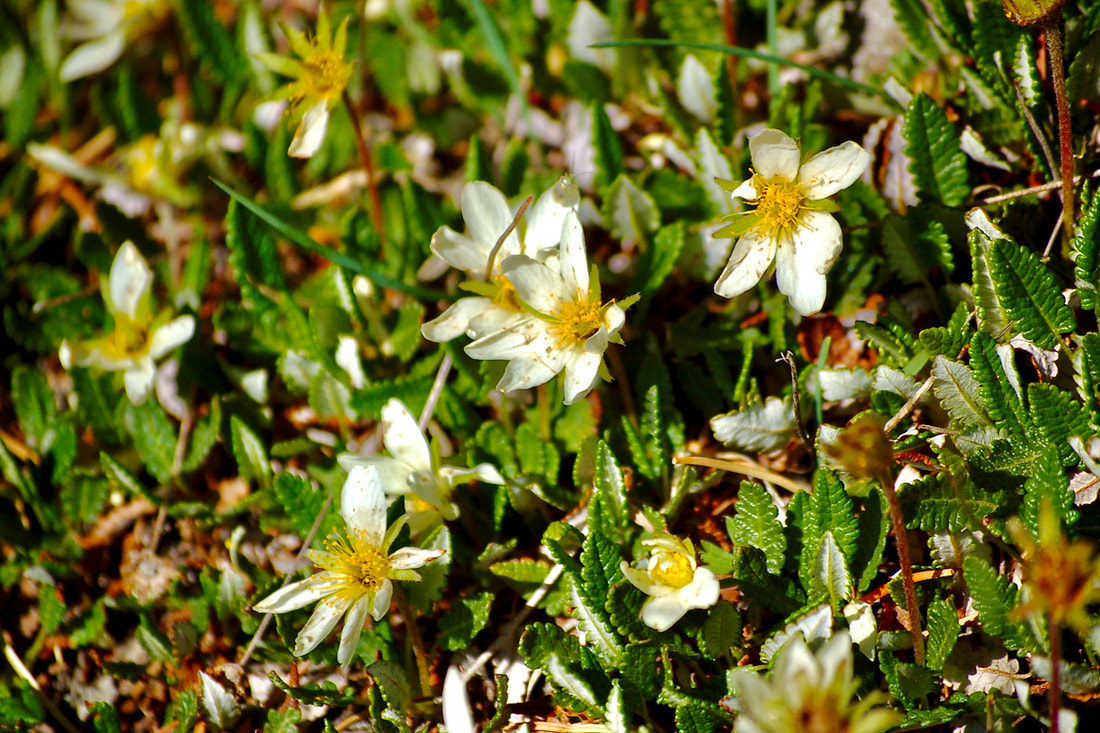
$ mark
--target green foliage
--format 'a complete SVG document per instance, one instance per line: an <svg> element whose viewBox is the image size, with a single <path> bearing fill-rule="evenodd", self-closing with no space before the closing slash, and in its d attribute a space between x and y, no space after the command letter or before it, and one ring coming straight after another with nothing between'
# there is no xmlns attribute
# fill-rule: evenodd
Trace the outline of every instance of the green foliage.
<svg viewBox="0 0 1100 733"><path fill-rule="evenodd" d="M1046 443L1054 447L1060 456L1064 465L1074 465L1078 460L1075 452L1068 442L1071 437L1086 439L1093 435L1084 406L1071 395L1050 384L1030 384L1028 388L1029 413L1036 432L1044 438Z"/></svg>
<svg viewBox="0 0 1100 733"><path fill-rule="evenodd" d="M977 383L982 406L998 428L1016 436L1024 437L1030 426L1030 418L1014 385L1018 385L1018 378L1013 365L1011 378L995 342L983 332L976 332L971 339L969 357L970 372Z"/></svg>
<svg viewBox="0 0 1100 733"><path fill-rule="evenodd" d="M928 635L926 650L927 655L926 664L928 668L937 671L942 671L945 663L956 643L960 632L959 618L952 603L948 600L936 600L927 605L926 612Z"/></svg>
<svg viewBox="0 0 1100 733"><path fill-rule="evenodd" d="M767 493L761 485L754 482L742 481L735 514L732 518L727 518L727 529L731 542L738 546L754 547L762 551L767 559L767 568L769 573L778 575L782 568L785 560L786 542L782 526L778 518L778 510Z"/></svg>
<svg viewBox="0 0 1100 733"><path fill-rule="evenodd" d="M905 152L910 159L909 169L923 200L943 203L948 206L958 206L964 201L969 193L967 182L966 156L959 147L958 136L943 110L928 96L922 93L914 96L906 112L904 130L906 142Z"/></svg>
<svg viewBox="0 0 1100 733"><path fill-rule="evenodd" d="M997 297L1014 326L1025 337L1043 349L1054 350L1061 341L1060 335L1076 327L1073 312L1064 301L1051 273L1041 262L1035 253L1008 240L998 239L992 242L989 257L989 267Z"/></svg>
<svg viewBox="0 0 1100 733"><path fill-rule="evenodd" d="M1100 196L1086 188L1082 192L1082 213L1075 229L1072 244L1072 257L1074 264L1075 283L1082 307L1095 311L1100 305L1100 239L1097 235L1097 226L1100 221Z"/></svg>

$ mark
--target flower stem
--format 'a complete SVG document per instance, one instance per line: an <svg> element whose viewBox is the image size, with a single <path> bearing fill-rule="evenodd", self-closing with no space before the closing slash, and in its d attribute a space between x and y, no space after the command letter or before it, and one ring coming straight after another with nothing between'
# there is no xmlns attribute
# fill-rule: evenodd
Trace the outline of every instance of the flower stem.
<svg viewBox="0 0 1100 733"><path fill-rule="evenodd" d="M900 505L889 473L880 476L879 480L888 501L899 559L913 645L915 664L924 665L925 653L919 606L917 599L906 530Z"/></svg>
<svg viewBox="0 0 1100 733"><path fill-rule="evenodd" d="M1050 720L1049 733L1058 733L1059 729L1060 703L1060 684L1061 640L1061 629L1051 612L1048 618L1050 641L1050 661L1051 665L1050 684Z"/></svg>
<svg viewBox="0 0 1100 733"><path fill-rule="evenodd" d="M1058 117L1059 139L1061 166L1063 217L1062 215L1063 237L1062 253L1064 258L1070 259L1070 243L1073 234L1075 202L1074 189L1074 161L1072 147L1072 131L1068 97L1064 69L1064 39L1061 23L1061 14L1057 12L1052 19L1045 24L1043 31L1050 60Z"/></svg>
<svg viewBox="0 0 1100 733"><path fill-rule="evenodd" d="M433 693L427 655L416 621L416 615L403 590L395 584L393 596L396 601L400 613L404 621L416 660L421 693L425 697L431 697Z"/></svg>
<svg viewBox="0 0 1100 733"><path fill-rule="evenodd" d="M341 97L350 115L358 151L362 164L367 175L367 184L370 207L370 212L372 223L380 241L385 241L382 206L371 154L363 134L360 118L346 90Z"/></svg>

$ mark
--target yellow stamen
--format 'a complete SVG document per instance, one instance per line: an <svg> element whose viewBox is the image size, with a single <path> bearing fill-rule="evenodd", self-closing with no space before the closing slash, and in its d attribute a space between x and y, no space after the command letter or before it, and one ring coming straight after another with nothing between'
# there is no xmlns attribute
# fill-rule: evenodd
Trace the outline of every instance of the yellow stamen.
<svg viewBox="0 0 1100 733"><path fill-rule="evenodd" d="M796 225L800 214L805 208L805 197L799 184L779 176L766 180L757 174L753 178L753 184L758 194L755 213L760 218L752 228L758 235L774 238L780 246L789 238Z"/></svg>
<svg viewBox="0 0 1100 733"><path fill-rule="evenodd" d="M568 301L562 304L561 308L556 317L551 324L551 329L556 338L558 346L564 346L584 342L603 325L600 304L585 300L581 302Z"/></svg>
<svg viewBox="0 0 1100 733"><path fill-rule="evenodd" d="M340 579L341 587L336 591L339 595L345 593L358 596L365 592L376 592L381 588L390 571L389 558L377 547L370 543L362 533L349 530L349 539L333 535L325 541L326 554L315 558L323 569L336 573Z"/></svg>
<svg viewBox="0 0 1100 733"><path fill-rule="evenodd" d="M663 548L655 548L651 553L649 561L649 574L656 581L664 585L674 588L680 588L689 584L694 579L694 568L689 557L679 552L670 551Z"/></svg>

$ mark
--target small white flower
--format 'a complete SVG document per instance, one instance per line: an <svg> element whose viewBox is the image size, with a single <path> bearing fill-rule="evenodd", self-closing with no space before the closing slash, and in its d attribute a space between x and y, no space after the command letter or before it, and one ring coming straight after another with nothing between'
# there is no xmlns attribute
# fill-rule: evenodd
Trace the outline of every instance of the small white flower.
<svg viewBox="0 0 1100 733"><path fill-rule="evenodd" d="M826 294L826 274L835 262L843 245L840 225L830 213L838 209L828 198L857 180L870 163L872 157L856 143L849 141L819 153L800 166L800 151L797 143L781 131L766 129L748 141L755 174L731 191L731 195L756 206L755 210L731 215L734 221L715 236L739 236L729 261L715 284L716 294L729 298L742 294L755 285L775 260L777 288L790 299L792 307L801 315L810 315L821 310Z"/></svg>
<svg viewBox="0 0 1100 733"><path fill-rule="evenodd" d="M875 706L883 699L880 693L871 693L862 700L854 697L859 685L853 674L852 644L847 631L835 635L814 654L800 633L796 634L777 653L768 681L755 672L744 669L733 670L733 682L738 691L737 699L744 711L737 718L735 729L738 733L778 733L798 730L811 731L848 731L852 733L880 733L897 723L901 716L889 708Z"/></svg>
<svg viewBox="0 0 1100 733"><path fill-rule="evenodd" d="M340 465L351 472L356 467L370 466L377 470L384 492L405 497L410 529L417 536L441 518L449 521L458 518L458 507L451 501L455 486L475 479L494 484L504 484L504 479L494 467L488 464L481 464L469 469L440 465L438 456L429 445L408 408L399 400L395 398L388 401L381 413L383 444L392 457L343 454L338 457Z"/></svg>
<svg viewBox="0 0 1100 733"><path fill-rule="evenodd" d="M572 179L563 177L542 194L527 214L525 228L518 227L509 234L494 255L493 250L501 236L513 222L514 214L503 194L490 184L479 181L468 183L462 190L461 207L468 233L461 234L446 226L440 228L432 238L431 247L434 254L453 267L466 273L472 279L461 287L476 294L457 301L442 314L422 327L424 337L435 342L448 341L464 333L474 339L507 326L524 316L514 297L514 289L503 275L502 264L510 255L523 254L538 260L558 248L566 213L577 210L580 193ZM489 269L491 254L493 259L491 273Z"/></svg>
<svg viewBox="0 0 1100 733"><path fill-rule="evenodd" d="M444 554L443 549L402 548L391 554L388 549L404 524L404 517L387 529L385 497L377 470L372 467L354 467L341 492L341 513L347 528L346 536L332 535L325 541L325 550L310 550L309 557L322 571L273 593L252 607L260 613L282 613L297 610L315 602L319 602L310 619L298 634L293 654L303 656L317 647L346 615L337 657L340 664L346 666L350 663L368 615L379 621L389 609L393 590L392 580L418 581L422 578L414 571Z"/></svg>
<svg viewBox="0 0 1100 733"><path fill-rule="evenodd" d="M594 270L590 277L582 227L576 211L568 211L562 227L559 253L543 262L522 254L507 257L502 266L503 274L512 285L526 316L476 340L465 347L466 354L478 359L510 361L496 388L503 392L538 386L563 373L565 404L571 404L587 395L597 384L603 364L603 353L625 323L625 308L613 302L601 303L599 279ZM623 304L629 307L633 297Z"/></svg>
<svg viewBox="0 0 1100 733"><path fill-rule="evenodd" d="M105 70L115 63L122 54L128 40L132 40L156 25L169 13L170 7L165 0L69 0L70 17L60 31L65 37L84 42L72 51L62 63L59 73L61 81L68 82Z"/></svg>
<svg viewBox="0 0 1100 733"><path fill-rule="evenodd" d="M641 615L642 621L655 630L663 632L672 627L688 610L708 608L714 605L719 597L719 581L710 569L698 566L692 543L665 533L660 536L642 541L643 546L651 548L645 569L635 569L622 560L620 568L627 580L650 597L643 604Z"/></svg>
<svg viewBox="0 0 1100 733"><path fill-rule="evenodd" d="M153 275L146 262L133 244L128 241L122 245L113 262L107 285L103 292L105 304L114 321L114 330L108 335L82 343L70 343L66 338L60 348L60 361L66 369L76 366L90 366L112 371L123 371L127 395L134 404L142 404L151 391L156 373L155 361L189 340L194 333L195 321L190 315L183 315L171 321L169 311L163 311L154 318L149 305Z"/></svg>

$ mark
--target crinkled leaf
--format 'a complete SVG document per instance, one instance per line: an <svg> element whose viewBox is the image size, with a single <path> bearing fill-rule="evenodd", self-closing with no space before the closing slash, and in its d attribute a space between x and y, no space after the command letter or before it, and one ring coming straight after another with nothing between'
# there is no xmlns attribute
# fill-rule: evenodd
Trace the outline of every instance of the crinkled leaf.
<svg viewBox="0 0 1100 733"><path fill-rule="evenodd" d="M910 159L909 170L914 177L922 199L929 201L937 201L949 206L957 206L964 202L969 193L967 180L966 155L960 150L958 134L944 112L931 97L922 93L915 96L910 103L905 115L904 134L906 141L905 152Z"/></svg>
<svg viewBox="0 0 1100 733"><path fill-rule="evenodd" d="M731 518L727 518L727 530L734 545L755 547L763 552L767 560L767 571L778 576L785 562L786 539L783 533L783 527L778 518L778 509L767 492L761 485L754 482L742 481L736 505L736 514Z"/></svg>
<svg viewBox="0 0 1100 733"><path fill-rule="evenodd" d="M781 400L775 397L769 397L764 401L755 403L743 410L712 418L710 423L716 439L723 443L736 446L744 450L761 452L776 449L786 444L796 429L797 425L792 403L788 400Z"/></svg>
<svg viewBox="0 0 1100 733"><path fill-rule="evenodd" d="M221 730L229 730L233 728L241 716L242 710L234 695L222 685L204 672L199 672L202 683L202 693L200 701L201 712L207 723Z"/></svg>
<svg viewBox="0 0 1100 733"><path fill-rule="evenodd" d="M969 426L992 425L992 421L986 411L981 396L979 386L965 365L937 355L931 372L935 378L933 390L953 418L962 425Z"/></svg>
<svg viewBox="0 0 1100 733"><path fill-rule="evenodd" d="M997 297L1017 331L1042 349L1056 350L1061 342L1060 335L1074 329L1075 319L1072 311L1064 300L1052 274L1033 251L1004 239L996 239L992 244L989 255L990 274Z"/></svg>

